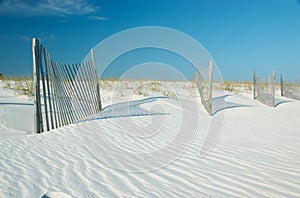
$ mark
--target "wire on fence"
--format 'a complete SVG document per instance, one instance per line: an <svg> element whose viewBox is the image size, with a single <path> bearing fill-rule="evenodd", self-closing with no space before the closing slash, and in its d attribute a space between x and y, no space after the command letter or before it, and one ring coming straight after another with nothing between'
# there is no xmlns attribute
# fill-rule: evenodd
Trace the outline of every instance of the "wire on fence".
<svg viewBox="0 0 300 198"><path fill-rule="evenodd" d="M284 96L292 99L299 100L300 100L300 81L284 81L282 75L280 76L281 92L281 96Z"/></svg>
<svg viewBox="0 0 300 198"><path fill-rule="evenodd" d="M257 78L256 73L254 70L254 98L262 103L273 107L274 105L275 107L275 71L272 72L272 74L262 77L258 77Z"/></svg>
<svg viewBox="0 0 300 198"><path fill-rule="evenodd" d="M78 64L60 64L52 60L47 50L39 42L39 40L34 38L32 47L33 51L34 92L35 96L34 101L34 129L36 133L39 133L67 125L84 118L97 113L102 110L100 95L99 83L97 75L96 66L93 50L91 50L92 60Z"/></svg>

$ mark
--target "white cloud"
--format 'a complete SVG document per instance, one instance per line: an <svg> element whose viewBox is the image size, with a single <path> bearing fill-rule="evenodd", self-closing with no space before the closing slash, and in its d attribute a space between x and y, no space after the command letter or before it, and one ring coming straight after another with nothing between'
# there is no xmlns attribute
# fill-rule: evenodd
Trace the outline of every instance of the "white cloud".
<svg viewBox="0 0 300 198"><path fill-rule="evenodd" d="M31 42L32 38L35 37L39 39L44 41L53 40L57 40L56 36L53 34L44 33L40 33L34 36L22 35L17 34L19 35L10 35L0 34L0 39L11 40L9 39L13 40L17 40L15 39L20 40L26 42Z"/></svg>
<svg viewBox="0 0 300 198"><path fill-rule="evenodd" d="M57 39L54 34L41 33L35 37L41 40L39 41L57 40L55 39Z"/></svg>
<svg viewBox="0 0 300 198"><path fill-rule="evenodd" d="M26 42L32 41L31 40L31 38L27 36L23 35L20 35L16 37Z"/></svg>
<svg viewBox="0 0 300 198"><path fill-rule="evenodd" d="M95 16L89 16L88 19L92 20L105 21L109 19L105 17Z"/></svg>
<svg viewBox="0 0 300 198"><path fill-rule="evenodd" d="M91 14L96 12L99 7L90 4L85 0L42 0L38 1L32 0L0 0L0 14L10 14L33 15L57 15L61 16L70 15L86 15Z"/></svg>

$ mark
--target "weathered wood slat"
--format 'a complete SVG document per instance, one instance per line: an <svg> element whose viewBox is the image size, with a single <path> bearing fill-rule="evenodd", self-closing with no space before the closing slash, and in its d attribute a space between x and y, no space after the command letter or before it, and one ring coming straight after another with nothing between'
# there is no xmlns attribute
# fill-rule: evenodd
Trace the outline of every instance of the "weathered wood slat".
<svg viewBox="0 0 300 198"><path fill-rule="evenodd" d="M52 105L52 101L50 89L50 85L49 72L49 67L50 65L48 57L46 53L46 51L44 48L43 51L45 68L45 72L47 88L47 95L49 106L49 110L51 125L51 129L54 129L54 120Z"/></svg>
<svg viewBox="0 0 300 198"><path fill-rule="evenodd" d="M102 106L100 94L100 88L97 72L97 68L96 61L94 53L94 51L95 50L91 49L91 53L93 65L94 73L96 80L96 92L98 100L97 99L98 105L98 111L102 111Z"/></svg>
<svg viewBox="0 0 300 198"><path fill-rule="evenodd" d="M44 102L45 114L46 119L45 119L47 131L51 130L50 129L49 120L48 109L48 105L46 91L45 73L44 71L45 65L43 66L42 56L43 54L44 49L42 45L41 45L39 50L40 50L39 54L41 55L40 69L41 74L42 84L43 89L42 90Z"/></svg>

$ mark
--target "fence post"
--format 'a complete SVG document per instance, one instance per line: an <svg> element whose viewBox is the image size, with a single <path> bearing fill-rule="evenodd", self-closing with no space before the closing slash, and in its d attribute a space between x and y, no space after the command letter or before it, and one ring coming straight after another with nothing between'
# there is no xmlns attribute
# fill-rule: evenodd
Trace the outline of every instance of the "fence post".
<svg viewBox="0 0 300 198"><path fill-rule="evenodd" d="M272 76L272 105L275 106L275 72L273 69Z"/></svg>
<svg viewBox="0 0 300 198"><path fill-rule="evenodd" d="M284 87L283 82L283 78L281 73L280 78L280 82L281 92L281 96L284 96L284 92L283 87Z"/></svg>
<svg viewBox="0 0 300 198"><path fill-rule="evenodd" d="M40 55L40 49L39 40L35 38L33 38L32 41L32 45L33 65L33 89L35 97L34 98L34 132L37 133L41 133L43 129L42 125L41 114L41 109L40 90L40 64L41 60Z"/></svg>
<svg viewBox="0 0 300 198"><path fill-rule="evenodd" d="M254 68L253 81L253 99L256 99L256 71Z"/></svg>
<svg viewBox="0 0 300 198"><path fill-rule="evenodd" d="M96 92L98 100L98 105L99 111L102 111L102 107L100 94L100 90L99 81L97 73L97 67L95 59L94 51L92 48L91 51L92 60L94 68L95 76L97 81L96 82L96 90L97 88Z"/></svg>
<svg viewBox="0 0 300 198"><path fill-rule="evenodd" d="M213 81L213 61L210 61L209 72L209 113L208 111L209 115L212 115L212 97L213 83L212 85Z"/></svg>
<svg viewBox="0 0 300 198"><path fill-rule="evenodd" d="M200 70L199 72L199 66L200 65L196 64L196 70L199 74Z"/></svg>

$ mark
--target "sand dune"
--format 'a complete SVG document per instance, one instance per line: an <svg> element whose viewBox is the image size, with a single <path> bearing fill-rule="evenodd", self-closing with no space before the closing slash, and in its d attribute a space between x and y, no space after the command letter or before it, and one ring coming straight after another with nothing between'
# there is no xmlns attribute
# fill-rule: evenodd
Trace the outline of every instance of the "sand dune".
<svg viewBox="0 0 300 198"><path fill-rule="evenodd" d="M215 96L214 115L210 118L200 105L199 98L190 94L191 90L183 90L177 96L168 98L153 96L136 98L124 103L121 99L111 105L107 104L104 111L96 115L68 126L38 135L31 133L32 129L32 99L22 96L17 96L2 87L0 93L0 114L1 118L0 131L0 180L0 197L37 197L48 196L95 197L214 197L300 197L300 117L300 102L279 97L281 102L275 109L253 100L249 97L227 92L221 97ZM219 131L208 131L212 123L217 123L214 119L223 124Z"/></svg>

